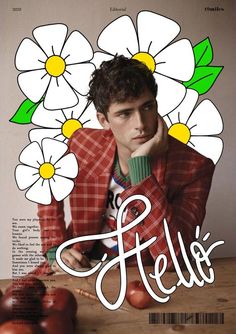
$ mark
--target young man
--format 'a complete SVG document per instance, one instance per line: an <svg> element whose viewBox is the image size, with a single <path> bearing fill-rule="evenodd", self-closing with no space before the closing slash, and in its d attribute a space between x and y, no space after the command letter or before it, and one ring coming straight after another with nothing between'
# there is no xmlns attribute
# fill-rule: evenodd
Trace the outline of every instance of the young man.
<svg viewBox="0 0 236 334"><path fill-rule="evenodd" d="M162 219L166 218L176 255L181 263L180 249L177 237L177 231L181 232L186 248L195 239L195 230L197 225L201 226L205 215L205 208L214 169L214 164L208 159L168 135L166 125L158 113L158 106L156 100L157 88L153 75L145 65L135 59L128 59L122 56L117 56L112 60L104 63L94 72L90 85L89 100L94 102L97 112L97 117L104 130L84 129L76 131L69 141L69 150L76 155L79 165L79 174L75 181L75 186L70 196L70 203L72 220L67 230L64 219L63 202L53 201L51 205L46 206L40 205L38 213L40 220L43 250L53 271L61 271L55 260L56 247L66 240L80 236L103 233L116 229L116 215L121 202L132 195L140 194L146 196L150 200L152 207L150 214L139 224L123 234L125 252L135 247L135 232L139 233L141 243L149 239L153 236L157 236L157 240L146 249L142 251L142 258L143 264L152 264L160 253L165 254L168 260L168 270L172 269L173 265L166 241ZM64 250L62 254L63 261L73 269L88 266L90 258L101 258L106 251L111 258L117 255L117 241L113 238L98 242L90 241L74 244L72 248ZM137 201L132 201L126 209L123 225L128 224L144 211L144 203ZM127 260L127 265L134 265L137 260L135 256Z"/></svg>

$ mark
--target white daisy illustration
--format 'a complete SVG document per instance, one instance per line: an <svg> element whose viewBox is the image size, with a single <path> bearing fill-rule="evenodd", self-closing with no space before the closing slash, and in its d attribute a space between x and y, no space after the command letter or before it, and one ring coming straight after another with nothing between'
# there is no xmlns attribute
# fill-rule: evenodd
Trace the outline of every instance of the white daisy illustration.
<svg viewBox="0 0 236 334"><path fill-rule="evenodd" d="M50 138L47 138L42 140L42 147L36 142L30 143L21 153L19 157L21 164L16 167L15 174L16 182L20 190L27 190L25 195L27 199L34 202L46 205L50 204L52 200L52 194L57 201L61 201L68 196L74 187L74 183L71 179L76 177L78 173L78 166L76 158L73 153L65 154L68 148L66 144Z"/></svg>
<svg viewBox="0 0 236 334"><path fill-rule="evenodd" d="M84 127L91 128L102 128L96 117L96 110L92 102L88 105L86 97L80 96L79 99L79 103L75 107L66 109L62 109L50 111L44 108L43 104L41 103L34 113L32 117L32 123L36 125L42 127L40 128L32 129L29 133L29 137L31 142L36 141L41 144L42 139L48 137L57 139L66 143L75 131L79 129Z"/></svg>
<svg viewBox="0 0 236 334"><path fill-rule="evenodd" d="M223 132L223 122L219 112L213 103L209 100L204 100L195 108L198 98L198 94L195 90L187 89L187 93L185 98L181 104L173 111L164 117L164 119L169 129L168 134L191 147L203 155L211 159L216 164L220 158L223 150L223 142L221 138L214 136Z"/></svg>
<svg viewBox="0 0 236 334"><path fill-rule="evenodd" d="M112 22L103 30L98 38L98 47L107 53L95 52L94 57L92 61L98 68L103 61L111 59L116 54L122 54L129 58L133 58L145 63L153 73L158 85L158 93L157 97L159 113L163 116L175 108L183 99L186 93L186 88L178 81L186 81L190 80L194 72L194 56L191 44L188 39L182 39L174 43L170 44L180 32L180 27L177 23L170 19L155 13L148 11L142 11L137 16L137 30L135 27L131 18L125 15L120 17Z"/></svg>
<svg viewBox="0 0 236 334"><path fill-rule="evenodd" d="M90 77L95 68L93 64L88 62L93 58L93 51L91 46L87 39L78 31L73 31L67 39L66 38L68 29L66 25L62 24L50 24L52 25L39 26L33 30L33 35L37 43L28 38L23 39L17 50L15 60L15 65L17 69L23 72L18 75L18 84L24 94L33 102L37 102L45 96L44 103L45 108L50 109L66 108L75 106L78 102L77 92L85 96L88 92Z"/></svg>

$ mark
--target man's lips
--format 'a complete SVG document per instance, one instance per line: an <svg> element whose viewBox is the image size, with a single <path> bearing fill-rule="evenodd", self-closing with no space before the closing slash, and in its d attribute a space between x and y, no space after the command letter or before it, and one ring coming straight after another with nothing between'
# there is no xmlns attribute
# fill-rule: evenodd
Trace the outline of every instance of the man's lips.
<svg viewBox="0 0 236 334"><path fill-rule="evenodd" d="M150 137L150 135L146 134L148 135L142 135L132 138L133 140L140 139L146 139Z"/></svg>

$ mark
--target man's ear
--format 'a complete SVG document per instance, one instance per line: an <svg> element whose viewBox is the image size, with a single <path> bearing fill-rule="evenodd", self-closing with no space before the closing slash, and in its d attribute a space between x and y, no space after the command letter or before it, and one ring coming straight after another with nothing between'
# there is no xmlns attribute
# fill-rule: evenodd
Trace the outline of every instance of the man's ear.
<svg viewBox="0 0 236 334"><path fill-rule="evenodd" d="M97 118L100 124L103 128L103 129L108 130L110 130L110 124L106 117L105 116L105 115L99 112L97 112Z"/></svg>

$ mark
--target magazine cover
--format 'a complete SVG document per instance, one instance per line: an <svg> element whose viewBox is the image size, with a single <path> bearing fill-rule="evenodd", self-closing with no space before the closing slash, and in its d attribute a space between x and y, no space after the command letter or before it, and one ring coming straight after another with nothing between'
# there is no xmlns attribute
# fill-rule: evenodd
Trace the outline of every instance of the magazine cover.
<svg viewBox="0 0 236 334"><path fill-rule="evenodd" d="M234 220L235 214L235 155L234 114L235 66L235 2L231 0L203 1L171 0L123 1L41 0L1 0L1 108L2 112L1 133L1 189L0 278L0 334L119 333L123 330L140 333L166 333L182 331L188 333L236 333L235 246Z"/></svg>

